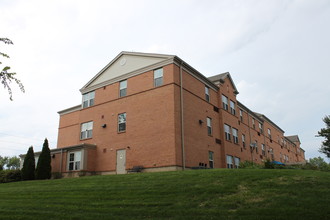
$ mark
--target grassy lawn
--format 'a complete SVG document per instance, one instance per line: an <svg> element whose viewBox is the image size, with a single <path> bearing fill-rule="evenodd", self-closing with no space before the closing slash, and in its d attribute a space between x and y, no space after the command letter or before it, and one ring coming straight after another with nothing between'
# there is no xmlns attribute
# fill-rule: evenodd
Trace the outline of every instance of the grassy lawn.
<svg viewBox="0 0 330 220"><path fill-rule="evenodd" d="M265 219L298 219L302 220L309 219L330 219L330 172L299 170L288 170L242 169L238 170L216 169L214 170L199 170L179 172L145 173L121 175L97 176L57 180L31 181L0 184L0 219L115 219Z"/></svg>

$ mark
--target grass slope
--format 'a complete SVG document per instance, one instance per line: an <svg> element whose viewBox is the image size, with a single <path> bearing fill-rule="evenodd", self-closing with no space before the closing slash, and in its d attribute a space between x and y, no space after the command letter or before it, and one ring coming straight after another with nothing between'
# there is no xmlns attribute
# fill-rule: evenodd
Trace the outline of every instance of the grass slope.
<svg viewBox="0 0 330 220"><path fill-rule="evenodd" d="M123 175L97 176L67 179L19 182L4 184L0 184L0 219L115 219L273 219L319 219L330 219L330 173L326 172L299 170L254 170L245 169L237 170L215 169L178 172L146 173Z"/></svg>

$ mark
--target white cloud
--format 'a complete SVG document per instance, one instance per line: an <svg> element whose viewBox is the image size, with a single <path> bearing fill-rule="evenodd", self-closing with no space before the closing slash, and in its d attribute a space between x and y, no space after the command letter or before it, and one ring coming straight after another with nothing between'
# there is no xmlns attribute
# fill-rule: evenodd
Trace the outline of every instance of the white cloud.
<svg viewBox="0 0 330 220"><path fill-rule="evenodd" d="M254 111L262 112L277 123L290 134L298 133L302 141L302 146L307 149L306 155L318 155L316 144L322 141L312 136L323 125L321 120L330 107L325 94L330 94L329 83L330 32L327 28L330 24L330 4L327 0L312 1L276 0L264 1L260 0L236 1L171 1L162 2L146 0L142 1L86 1L63 0L55 1L11 1L5 0L0 2L0 24L3 36L11 38L15 44L8 46L0 44L1 52L4 48L11 58L8 62L26 87L26 93L22 95L14 84L14 102L9 101L5 90L0 90L1 103L0 108L0 123L6 125L1 128L0 132L28 138L23 140L13 136L0 135L0 155L25 153L30 144L42 146L43 139L47 137L56 145L58 121L57 111L78 104L81 98L79 89L121 51L132 51L176 54L207 76L229 71L240 92L237 98ZM17 144L23 141L26 145Z"/></svg>

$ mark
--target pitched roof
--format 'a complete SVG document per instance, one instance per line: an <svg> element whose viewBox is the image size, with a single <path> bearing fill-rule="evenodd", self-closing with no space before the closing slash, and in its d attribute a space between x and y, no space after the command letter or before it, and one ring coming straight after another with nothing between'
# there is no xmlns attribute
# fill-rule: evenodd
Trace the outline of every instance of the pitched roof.
<svg viewBox="0 0 330 220"><path fill-rule="evenodd" d="M209 77L207 78L211 81L216 84L223 83L224 83L224 82L227 77L230 81L234 89L234 93L237 94L239 93L229 72L224 72L226 73L223 73Z"/></svg>
<svg viewBox="0 0 330 220"><path fill-rule="evenodd" d="M277 125L264 115L260 113L254 112L257 116L258 114L258 117L264 120L265 120L271 124L276 128L282 132L284 133L284 131Z"/></svg>
<svg viewBox="0 0 330 220"><path fill-rule="evenodd" d="M297 142L301 143L299 139L298 135L294 135L290 136L285 136L286 138L292 142Z"/></svg>

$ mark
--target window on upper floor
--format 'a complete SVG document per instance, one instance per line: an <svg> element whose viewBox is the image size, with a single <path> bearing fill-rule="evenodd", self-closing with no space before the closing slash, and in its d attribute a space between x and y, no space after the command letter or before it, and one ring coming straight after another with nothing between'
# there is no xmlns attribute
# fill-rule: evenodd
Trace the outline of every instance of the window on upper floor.
<svg viewBox="0 0 330 220"><path fill-rule="evenodd" d="M265 145L263 144L261 144L262 154L263 156L267 156L266 155Z"/></svg>
<svg viewBox="0 0 330 220"><path fill-rule="evenodd" d="M255 120L256 119L252 118L252 126L255 130Z"/></svg>
<svg viewBox="0 0 330 220"><path fill-rule="evenodd" d="M125 132L126 130L126 113L120 113L122 114L118 114L118 132Z"/></svg>
<svg viewBox="0 0 330 220"><path fill-rule="evenodd" d="M80 170L81 168L81 151L77 151L75 152L71 152L69 153L68 164L68 169L69 171Z"/></svg>
<svg viewBox="0 0 330 220"><path fill-rule="evenodd" d="M245 140L245 136L246 135L242 134L242 144L244 149L246 147Z"/></svg>
<svg viewBox="0 0 330 220"><path fill-rule="evenodd" d="M232 130L233 140L235 144L238 144L239 140L238 142L238 130L234 128L232 128Z"/></svg>
<svg viewBox="0 0 330 220"><path fill-rule="evenodd" d="M163 68L159 68L159 69L154 70L154 86L157 87L163 85Z"/></svg>
<svg viewBox="0 0 330 220"><path fill-rule="evenodd" d="M205 98L208 103L210 101L209 88L210 87L205 86Z"/></svg>
<svg viewBox="0 0 330 220"><path fill-rule="evenodd" d="M208 117L207 118L207 132L210 137L212 134L212 119Z"/></svg>
<svg viewBox="0 0 330 220"><path fill-rule="evenodd" d="M271 131L268 127L268 131L267 129L268 133L268 136L271 140Z"/></svg>
<svg viewBox="0 0 330 220"><path fill-rule="evenodd" d="M89 121L91 122L82 123L81 126L81 131L80 138L81 140L85 139L92 138L93 128L93 121Z"/></svg>
<svg viewBox="0 0 330 220"><path fill-rule="evenodd" d="M228 98L226 96L222 95L222 97L223 109L228 110Z"/></svg>
<svg viewBox="0 0 330 220"><path fill-rule="evenodd" d="M225 124L224 124L225 138L226 140L230 141L231 139L231 127L229 125Z"/></svg>
<svg viewBox="0 0 330 220"><path fill-rule="evenodd" d="M84 108L89 107L94 105L95 93L95 91L90 92L85 94L83 94L82 103L82 107Z"/></svg>
<svg viewBox="0 0 330 220"><path fill-rule="evenodd" d="M119 91L119 97L123 97L127 95L127 80L124 80L120 82Z"/></svg>
<svg viewBox="0 0 330 220"><path fill-rule="evenodd" d="M233 157L229 155L226 155L226 159L227 167L228 168L232 169L234 167L233 162Z"/></svg>
<svg viewBox="0 0 330 220"><path fill-rule="evenodd" d="M259 130L262 135L263 132L263 127L261 123L259 121Z"/></svg>
<svg viewBox="0 0 330 220"><path fill-rule="evenodd" d="M235 115L236 114L235 103L235 101L234 103L231 99L230 102L230 110L231 114Z"/></svg>
<svg viewBox="0 0 330 220"><path fill-rule="evenodd" d="M240 119L240 121L243 122L243 114L241 108L239 111Z"/></svg>

